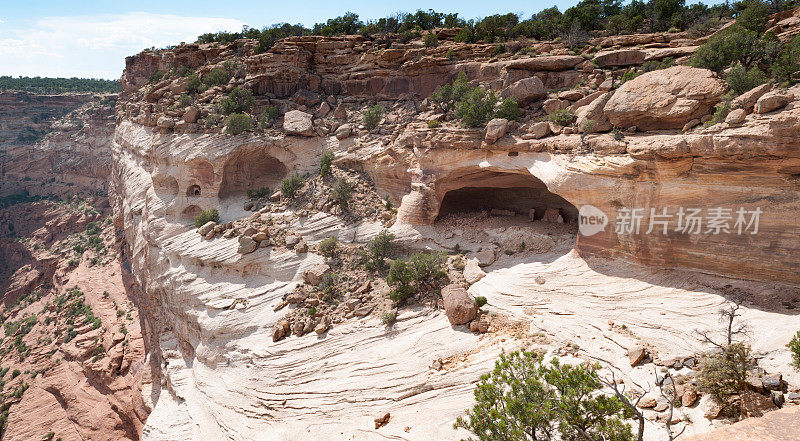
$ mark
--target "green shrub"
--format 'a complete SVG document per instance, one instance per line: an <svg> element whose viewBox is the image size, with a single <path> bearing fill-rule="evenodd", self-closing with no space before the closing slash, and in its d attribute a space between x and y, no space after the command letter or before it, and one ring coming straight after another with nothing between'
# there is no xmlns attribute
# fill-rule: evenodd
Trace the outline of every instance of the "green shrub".
<svg viewBox="0 0 800 441"><path fill-rule="evenodd" d="M207 86L201 81L197 73L192 73L189 77L186 87L186 92L189 94L198 94L203 92L207 90Z"/></svg>
<svg viewBox="0 0 800 441"><path fill-rule="evenodd" d="M157 83L163 79L167 76L167 72L159 70L156 70L156 71L152 73L148 79L148 84L153 84Z"/></svg>
<svg viewBox="0 0 800 441"><path fill-rule="evenodd" d="M445 258L445 253L425 253L421 252L413 254L409 260L398 259L392 262L386 279L387 283L395 288L389 294L390 299L398 303L402 303L417 292L426 291L437 287L447 276L443 269Z"/></svg>
<svg viewBox="0 0 800 441"><path fill-rule="evenodd" d="M219 107L220 111L223 115L227 115L235 113L243 113L248 112L251 110L254 100L252 90L248 89L249 88L236 87L221 101Z"/></svg>
<svg viewBox="0 0 800 441"><path fill-rule="evenodd" d="M15 379L17 377L21 374L21 371L19 369L15 369L12 371L11 378L11 379Z"/></svg>
<svg viewBox="0 0 800 441"><path fill-rule="evenodd" d="M769 17L767 6L765 3L759 0L747 0L741 3L747 6L737 16L736 24L744 28L755 32L761 34L765 31Z"/></svg>
<svg viewBox="0 0 800 441"><path fill-rule="evenodd" d="M515 121L519 119L519 108L518 104L516 100L512 98L508 98L503 100L499 106L496 111L496 117Z"/></svg>
<svg viewBox="0 0 800 441"><path fill-rule="evenodd" d="M713 36L697 50L690 60L690 64L694 67L710 69L716 72L721 72L735 62L739 62L743 66L748 68L764 58L767 53L758 33L736 26L732 26Z"/></svg>
<svg viewBox="0 0 800 441"><path fill-rule="evenodd" d="M500 44L500 45L495 46L492 51L492 56L497 56L501 54L506 52L506 49L504 45Z"/></svg>
<svg viewBox="0 0 800 441"><path fill-rule="evenodd" d="M486 305L488 301L486 297L484 296L477 296L476 298L475 296L475 301L478 308L480 308L485 305Z"/></svg>
<svg viewBox="0 0 800 441"><path fill-rule="evenodd" d="M542 362L542 357L533 353L516 351L509 354L501 354L492 372L481 376L474 393L475 404L465 417L458 417L454 428L463 428L473 433L476 441L560 439L565 440L598 440L633 441L630 424L624 421L632 416L632 412L619 398L601 393L603 385L597 373L599 366L590 364L568 365L554 359L547 365Z"/></svg>
<svg viewBox="0 0 800 441"><path fill-rule="evenodd" d="M384 326L390 327L396 323L397 317L397 313L394 311L390 311L385 313L382 315L381 321Z"/></svg>
<svg viewBox="0 0 800 441"><path fill-rule="evenodd" d="M736 65L726 72L725 78L731 89L738 95L746 92L768 81L767 77L757 66L749 70L745 70L742 66Z"/></svg>
<svg viewBox="0 0 800 441"><path fill-rule="evenodd" d="M431 48L438 46L439 42L437 37L435 33L431 32L429 33L428 33L423 37L423 41L426 47Z"/></svg>
<svg viewBox="0 0 800 441"><path fill-rule="evenodd" d="M706 127L709 127L719 123L724 122L727 116L730 111L730 101L724 100L717 105L711 119L703 125Z"/></svg>
<svg viewBox="0 0 800 441"><path fill-rule="evenodd" d="M800 331L798 331L787 346L790 351L792 359L792 365L798 370L800 370Z"/></svg>
<svg viewBox="0 0 800 441"><path fill-rule="evenodd" d="M289 199L294 198L297 192L303 185L303 180L297 173L293 173L291 176L283 180L281 186L281 190L282 196Z"/></svg>
<svg viewBox="0 0 800 441"><path fill-rule="evenodd" d="M263 131L265 129L273 124L280 116L280 110L275 106L270 106L265 109L259 117L259 129Z"/></svg>
<svg viewBox="0 0 800 441"><path fill-rule="evenodd" d="M455 106L455 113L465 126L474 128L484 126L494 113L494 108L498 98L492 92L488 92L478 86L465 93Z"/></svg>
<svg viewBox="0 0 800 441"><path fill-rule="evenodd" d="M271 192L269 187L263 187L256 189L247 189L247 197L250 199L256 199L270 196Z"/></svg>
<svg viewBox="0 0 800 441"><path fill-rule="evenodd" d="M352 192L352 185L345 177L341 177L336 180L333 186L332 193L333 200L345 211L348 207Z"/></svg>
<svg viewBox="0 0 800 441"><path fill-rule="evenodd" d="M437 128L441 126L441 122L437 120L429 120L427 124L428 128L433 129L433 128Z"/></svg>
<svg viewBox="0 0 800 441"><path fill-rule="evenodd" d="M210 221L219 222L219 213L217 209L206 210L202 211L199 215L195 217L195 226L198 228L204 225Z"/></svg>
<svg viewBox="0 0 800 441"><path fill-rule="evenodd" d="M368 266L380 269L385 266L385 259L391 255L395 251L395 246L394 242L395 238L394 234L390 233L386 230L383 230L374 238L367 243L366 257L368 261Z"/></svg>
<svg viewBox="0 0 800 441"><path fill-rule="evenodd" d="M771 69L772 74L775 79L780 82L793 82L792 78L800 69L800 34L783 47Z"/></svg>
<svg viewBox="0 0 800 441"><path fill-rule="evenodd" d="M402 259L397 259L391 263L386 280L389 285L394 287L389 294L390 299L397 303L403 303L416 292L411 284L413 280L413 272L410 264Z"/></svg>
<svg viewBox="0 0 800 441"><path fill-rule="evenodd" d="M337 289L338 275L332 272L328 272L322 276L317 288L323 295L323 301L329 301L334 298L337 293Z"/></svg>
<svg viewBox="0 0 800 441"><path fill-rule="evenodd" d="M438 88L431 94L430 99L434 106L442 112L446 114L450 112L457 103L467 91L471 90L472 86L469 85L467 77L464 71L460 71L453 83L449 83L441 86Z"/></svg>
<svg viewBox="0 0 800 441"><path fill-rule="evenodd" d="M334 158L334 153L329 151L322 154L321 158L320 171L320 176L330 176L331 172L332 162Z"/></svg>
<svg viewBox="0 0 800 441"><path fill-rule="evenodd" d="M222 67L218 67L213 69L209 72L202 76L202 83L208 87L218 86L226 84L229 82L233 75L231 71Z"/></svg>
<svg viewBox="0 0 800 441"><path fill-rule="evenodd" d="M738 394L747 387L747 377L750 366L751 350L748 344L736 342L721 347L718 351L703 357L696 372L698 385L700 389L711 396L714 401L722 406L729 414L736 413L736 409L731 408L730 398Z"/></svg>
<svg viewBox="0 0 800 441"><path fill-rule="evenodd" d="M250 116L242 113L234 113L229 115L225 119L225 126L227 133L233 135L237 135L246 131L252 131L253 127L252 118L251 120Z"/></svg>
<svg viewBox="0 0 800 441"><path fill-rule="evenodd" d="M379 104L375 104L370 107L364 112L362 121L366 129L370 131L375 128L383 117L385 110L383 106Z"/></svg>
<svg viewBox="0 0 800 441"><path fill-rule="evenodd" d="M329 259L335 257L338 249L338 242L337 238L333 237L329 237L324 239L319 243L318 248L319 252L325 257Z"/></svg>
<svg viewBox="0 0 800 441"><path fill-rule="evenodd" d="M177 102L178 107L183 108L184 108L192 104L193 100L192 101L192 97L185 93L181 94Z"/></svg>
<svg viewBox="0 0 800 441"><path fill-rule="evenodd" d="M548 115L548 119L553 122L562 126L566 126L569 125L573 122L575 117L574 112L568 109L562 109L552 113Z"/></svg>
<svg viewBox="0 0 800 441"><path fill-rule="evenodd" d="M452 49L448 49L445 56L446 56L447 59L452 61L456 59L456 54L454 50Z"/></svg>

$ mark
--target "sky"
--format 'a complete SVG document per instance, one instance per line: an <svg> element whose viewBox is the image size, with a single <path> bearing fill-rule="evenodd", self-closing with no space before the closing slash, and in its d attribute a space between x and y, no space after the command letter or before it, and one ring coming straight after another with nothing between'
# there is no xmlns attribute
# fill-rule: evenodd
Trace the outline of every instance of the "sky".
<svg viewBox="0 0 800 441"><path fill-rule="evenodd" d="M222 31L240 31L243 25L259 28L277 23L299 23L310 26L350 11L357 13L363 21L383 17L399 12L413 12L419 9L433 9L440 12L458 12L460 17L468 19L499 13L520 13L525 17L553 5L563 10L575 4L577 0L525 1L516 0L470 1L353 1L308 1L172 0L96 1L74 0L34 0L22 1L0 0L0 75L56 77L73 77L118 79L124 67L124 58L151 47L161 47L182 42L193 42L201 33Z"/></svg>

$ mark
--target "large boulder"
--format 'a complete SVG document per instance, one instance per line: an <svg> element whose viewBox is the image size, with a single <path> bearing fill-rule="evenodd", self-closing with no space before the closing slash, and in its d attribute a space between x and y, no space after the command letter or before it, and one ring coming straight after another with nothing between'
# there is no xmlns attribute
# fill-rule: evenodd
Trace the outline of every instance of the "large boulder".
<svg viewBox="0 0 800 441"><path fill-rule="evenodd" d="M283 127L285 132L289 135L313 136L314 134L312 119L312 115L308 113L297 110L288 111L284 116L284 120Z"/></svg>
<svg viewBox="0 0 800 441"><path fill-rule="evenodd" d="M304 281L312 285L317 285L321 282L323 278L330 270L330 266L326 264L317 264L305 271L304 270L303 277Z"/></svg>
<svg viewBox="0 0 800 441"><path fill-rule="evenodd" d="M759 114L768 113L782 108L789 104L794 98L791 93L781 90L777 90L765 94L758 99L755 106L755 113Z"/></svg>
<svg viewBox="0 0 800 441"><path fill-rule="evenodd" d="M478 307L473 297L462 287L458 285L449 285L442 288L442 293L444 304L445 312L449 320L452 325L460 325L468 323L477 317L478 311Z"/></svg>
<svg viewBox="0 0 800 441"><path fill-rule="evenodd" d="M751 91L746 92L732 100L730 105L731 109L742 109L748 113L752 112L759 98L771 90L772 85L766 83L749 90Z"/></svg>
<svg viewBox="0 0 800 441"><path fill-rule="evenodd" d="M645 59L645 52L634 49L625 49L623 50L602 51L595 54L594 61L598 67L617 67L638 65L643 63Z"/></svg>
<svg viewBox="0 0 800 441"><path fill-rule="evenodd" d="M581 132L607 132L613 128L611 123L604 113L604 108L611 97L613 93L607 92L597 98L586 106L580 108L576 114L578 127Z"/></svg>
<svg viewBox="0 0 800 441"><path fill-rule="evenodd" d="M503 118L494 118L487 124L485 132L485 139L487 143L492 144L504 136L507 130L509 123L509 121Z"/></svg>
<svg viewBox="0 0 800 441"><path fill-rule="evenodd" d="M240 236L238 240L239 246L237 251L241 254L248 254L254 252L258 246L258 243L254 241L251 237L247 236Z"/></svg>
<svg viewBox="0 0 800 441"><path fill-rule="evenodd" d="M724 83L709 70L683 66L676 66L671 68L649 72L625 83L615 91L604 107L604 113L613 125L624 128L635 126L640 130L681 129L688 121L706 116L720 100L726 89Z"/></svg>
<svg viewBox="0 0 800 441"><path fill-rule="evenodd" d="M525 105L533 101L543 98L548 94L542 82L539 78L534 76L517 81L509 86L504 93L504 96L513 98L521 105Z"/></svg>

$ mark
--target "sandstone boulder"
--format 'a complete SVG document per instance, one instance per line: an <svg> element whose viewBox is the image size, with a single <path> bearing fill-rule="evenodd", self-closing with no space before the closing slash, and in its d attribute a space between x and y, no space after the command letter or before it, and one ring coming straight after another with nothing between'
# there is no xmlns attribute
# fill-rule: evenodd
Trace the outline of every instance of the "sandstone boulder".
<svg viewBox="0 0 800 441"><path fill-rule="evenodd" d="M741 123L745 120L746 114L744 109L738 108L740 109L735 109L730 112L726 117L725 122L730 125L736 125Z"/></svg>
<svg viewBox="0 0 800 441"><path fill-rule="evenodd" d="M258 243L248 236L240 236L238 241L239 241L238 253L243 254L248 254L254 252L258 246Z"/></svg>
<svg viewBox="0 0 800 441"><path fill-rule="evenodd" d="M303 277L304 281L312 285L317 285L321 282L323 277L330 271L330 266L326 264L319 264L314 266L303 272Z"/></svg>
<svg viewBox="0 0 800 441"><path fill-rule="evenodd" d="M202 236L206 236L207 234L213 230L214 230L217 225L215 221L210 221L198 228L198 233Z"/></svg>
<svg viewBox="0 0 800 441"><path fill-rule="evenodd" d="M740 396L740 409L743 416L748 418L751 417L761 417L765 413L778 408L773 402L771 397L763 395L748 390L744 390Z"/></svg>
<svg viewBox="0 0 800 441"><path fill-rule="evenodd" d="M580 132L605 132L610 131L613 127L611 123L604 113L604 108L611 97L612 93L608 92L603 94L587 105L579 109L577 113L577 125Z"/></svg>
<svg viewBox="0 0 800 441"><path fill-rule="evenodd" d="M486 274L480 267L477 258L467 259L467 261L463 271L463 274L467 283L472 284L476 283L483 278Z"/></svg>
<svg viewBox="0 0 800 441"><path fill-rule="evenodd" d="M638 365L644 360L647 355L645 348L641 346L635 346L630 348L628 352L629 360L631 367L634 367Z"/></svg>
<svg viewBox="0 0 800 441"><path fill-rule="evenodd" d="M452 325L459 325L466 324L475 319L478 313L478 307L473 297L462 287L458 285L447 285L442 290L442 295L444 303L445 312L449 320Z"/></svg>
<svg viewBox="0 0 800 441"><path fill-rule="evenodd" d="M184 113L182 119L187 123L195 123L197 120L199 116L200 112L195 106L190 106Z"/></svg>
<svg viewBox="0 0 800 441"><path fill-rule="evenodd" d="M484 247L484 248L475 253L475 258L477 259L479 266L483 267L490 265L495 262L496 254L496 249L488 247Z"/></svg>
<svg viewBox="0 0 800 441"><path fill-rule="evenodd" d="M548 122L544 121L539 122L535 123L530 127L530 134L532 134L534 139L539 139L549 135L550 133L550 126Z"/></svg>
<svg viewBox="0 0 800 441"><path fill-rule="evenodd" d="M340 103L336 108L334 111L334 117L340 120L346 120L347 118L347 110L344 104Z"/></svg>
<svg viewBox="0 0 800 441"><path fill-rule="evenodd" d="M793 99L793 94L781 90L777 90L765 94L757 100L755 107L755 113L759 114L768 113L782 108L789 104Z"/></svg>
<svg viewBox="0 0 800 441"><path fill-rule="evenodd" d="M624 50L602 51L597 53L595 56L594 61L598 67L615 67L632 66L642 64L645 58L645 53L642 51L634 49L626 49Z"/></svg>
<svg viewBox="0 0 800 441"><path fill-rule="evenodd" d="M503 118L493 118L487 125L485 131L485 139L487 143L492 144L504 136L507 130L509 123L509 121Z"/></svg>
<svg viewBox="0 0 800 441"><path fill-rule="evenodd" d="M330 105L325 101L323 101L320 105L315 113L315 117L318 118L324 118L331 110Z"/></svg>
<svg viewBox="0 0 800 441"><path fill-rule="evenodd" d="M285 132L289 135L312 136L314 135L312 120L312 115L308 113L297 110L288 111L284 116L284 120L283 127Z"/></svg>
<svg viewBox="0 0 800 441"><path fill-rule="evenodd" d="M639 130L680 129L689 121L707 115L718 102L725 91L725 85L709 70L683 66L676 66L671 68L649 72L625 83L615 91L604 107L604 113L614 126L626 128L636 126Z"/></svg>
<svg viewBox="0 0 800 441"><path fill-rule="evenodd" d="M511 97L515 99L521 106L523 106L531 102L545 97L547 93L543 83L538 77L530 77L519 80L507 88L503 96Z"/></svg>
<svg viewBox="0 0 800 441"><path fill-rule="evenodd" d="M734 99L731 102L731 109L744 109L748 113L752 112L758 100L771 89L771 85L767 83L756 87Z"/></svg>
<svg viewBox="0 0 800 441"><path fill-rule="evenodd" d="M335 136L338 140L342 140L348 138L351 134L352 130L352 126L349 124L342 124L341 126L337 128L335 132Z"/></svg>
<svg viewBox="0 0 800 441"><path fill-rule="evenodd" d="M556 99L548 99L544 101L542 105L542 109L546 114L550 114L555 112L566 108L569 106L569 102L565 100L560 99Z"/></svg>
<svg viewBox="0 0 800 441"><path fill-rule="evenodd" d="M157 122L157 126L161 128L171 128L175 127L175 121L171 118L164 116L162 116L158 118Z"/></svg>

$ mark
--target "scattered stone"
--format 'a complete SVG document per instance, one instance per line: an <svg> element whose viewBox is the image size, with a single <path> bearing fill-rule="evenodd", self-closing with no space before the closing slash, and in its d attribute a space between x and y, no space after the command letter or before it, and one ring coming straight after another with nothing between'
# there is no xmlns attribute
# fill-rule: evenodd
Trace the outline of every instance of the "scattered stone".
<svg viewBox="0 0 800 441"><path fill-rule="evenodd" d="M361 302L362 301L358 298L352 298L348 300L347 300L346 304L348 309L352 311L356 309Z"/></svg>
<svg viewBox="0 0 800 441"><path fill-rule="evenodd" d="M288 248L292 248L296 246L300 241L302 237L295 235L287 235L285 239L285 243Z"/></svg>
<svg viewBox="0 0 800 441"><path fill-rule="evenodd" d="M564 109L569 106L569 102L565 100L557 99L548 99L543 102L542 106L542 110L548 115Z"/></svg>
<svg viewBox="0 0 800 441"><path fill-rule="evenodd" d="M291 328L293 333L298 336L302 336L304 333L305 324L302 320L298 320L293 323Z"/></svg>
<svg viewBox="0 0 800 441"><path fill-rule="evenodd" d="M351 135L352 131L352 126L349 124L342 124L341 126L337 128L335 132L335 136L338 140L342 140L347 138Z"/></svg>
<svg viewBox="0 0 800 441"><path fill-rule="evenodd" d="M216 222L212 221L210 221L198 228L198 232L201 236L205 236L217 226Z"/></svg>
<svg viewBox="0 0 800 441"><path fill-rule="evenodd" d="M390 420L391 416L389 412L387 412L387 413L380 417L374 419L375 427L375 429L378 429L387 424Z"/></svg>
<svg viewBox="0 0 800 441"><path fill-rule="evenodd" d="M304 292L300 291L296 291L291 293L286 296L285 301L289 304L295 304L304 303L307 296Z"/></svg>
<svg viewBox="0 0 800 441"><path fill-rule="evenodd" d="M372 311L374 309L375 305L371 305L367 304L368 305L363 305L354 311L355 316L363 317L369 315Z"/></svg>
<svg viewBox="0 0 800 441"><path fill-rule="evenodd" d="M752 112L759 98L760 98L771 89L771 85L768 82L752 89L737 97L731 101L731 109L743 109L747 113Z"/></svg>
<svg viewBox="0 0 800 441"><path fill-rule="evenodd" d="M272 336L273 342L276 342L284 338L286 334L284 327L278 324L274 327Z"/></svg>
<svg viewBox="0 0 800 441"><path fill-rule="evenodd" d="M441 370L443 366L442 360L441 359L437 359L433 361L431 365L431 368L435 370Z"/></svg>
<svg viewBox="0 0 800 441"><path fill-rule="evenodd" d="M187 108L182 117L185 122L188 123L195 123L197 120L199 116L200 112L195 106L191 106Z"/></svg>
<svg viewBox="0 0 800 441"><path fill-rule="evenodd" d="M253 240L260 243L268 238L267 234L264 232L258 232L252 236Z"/></svg>
<svg viewBox="0 0 800 441"><path fill-rule="evenodd" d="M348 112L344 104L340 103L336 108L333 115L337 119L342 120L346 120Z"/></svg>
<svg viewBox="0 0 800 441"><path fill-rule="evenodd" d="M487 124L485 132L485 139L487 143L492 144L505 135L509 122L507 119L501 118L494 118Z"/></svg>
<svg viewBox="0 0 800 441"><path fill-rule="evenodd" d="M442 294L445 312L449 320L452 325L459 325L466 324L475 319L478 313L478 308L473 297L462 287L458 285L453 284L445 286L442 290Z"/></svg>
<svg viewBox="0 0 800 441"><path fill-rule="evenodd" d="M712 399L708 396L705 400L701 400L701 404L704 408L703 414L705 418L709 420L713 420L719 418L722 413L722 407Z"/></svg>
<svg viewBox="0 0 800 441"><path fill-rule="evenodd" d="M484 247L476 253L474 256L477 260L480 267L484 267L490 265L495 262L496 254L496 249L488 247Z"/></svg>
<svg viewBox="0 0 800 441"><path fill-rule="evenodd" d="M280 190L279 190L275 192L269 197L269 201L272 202L280 202L282 197L282 194Z"/></svg>
<svg viewBox="0 0 800 441"><path fill-rule="evenodd" d="M329 104L325 101L323 101L320 105L316 112L314 116L317 118L324 118L330 112L331 108Z"/></svg>
<svg viewBox="0 0 800 441"><path fill-rule="evenodd" d="M681 397L681 402L682 406L687 408L692 406L698 401L699 397L698 391L693 385L689 385L685 387L685 388Z"/></svg>
<svg viewBox="0 0 800 441"><path fill-rule="evenodd" d="M793 98L792 94L782 90L775 90L765 94L758 99L755 106L755 113L760 114L768 113L782 108L789 104Z"/></svg>
<svg viewBox="0 0 800 441"><path fill-rule="evenodd" d="M644 51L633 49L625 49L623 50L602 51L596 53L593 61L594 61L597 66L602 68L607 67L620 67L638 65L643 64L645 57Z"/></svg>
<svg viewBox="0 0 800 441"><path fill-rule="evenodd" d="M307 270L303 272L302 276L304 281L312 285L317 285L321 282L324 275L330 272L330 266L326 264L318 264L313 266Z"/></svg>
<svg viewBox="0 0 800 441"><path fill-rule="evenodd" d="M165 116L162 116L158 118L157 122L157 126L161 128L174 128L175 126L175 122L174 120L170 118Z"/></svg>
<svg viewBox="0 0 800 441"><path fill-rule="evenodd" d="M545 121L541 121L532 125L530 129L530 134L532 134L535 139L539 139L548 136L551 132L549 123Z"/></svg>
<svg viewBox="0 0 800 441"><path fill-rule="evenodd" d="M248 236L239 236L239 242L238 253L243 254L248 254L253 252L258 247L258 243Z"/></svg>
<svg viewBox="0 0 800 441"><path fill-rule="evenodd" d="M800 392L791 392L793 393L788 393L785 398L790 401L795 402L800 402Z"/></svg>
<svg viewBox="0 0 800 441"><path fill-rule="evenodd" d="M651 409L656 407L657 403L656 399L652 397L648 396L646 396L639 401L638 407L645 409Z"/></svg>
<svg viewBox="0 0 800 441"><path fill-rule="evenodd" d="M285 132L289 135L313 136L314 134L312 119L312 115L308 113L298 110L294 110L287 112L284 116L284 120L283 127Z"/></svg>
<svg viewBox="0 0 800 441"><path fill-rule="evenodd" d="M786 401L783 392L779 391L771 391L771 398L774 404L779 408L783 407Z"/></svg>
<svg viewBox="0 0 800 441"><path fill-rule="evenodd" d="M786 384L783 380L781 373L777 373L768 375L761 378L761 382L765 390L776 391L783 390Z"/></svg>
<svg viewBox="0 0 800 441"><path fill-rule="evenodd" d="M644 360L647 355L647 352L645 348L641 346L635 346L628 350L629 361L632 368L638 365Z"/></svg>
<svg viewBox="0 0 800 441"><path fill-rule="evenodd" d="M658 412L662 412L668 409L669 407L669 403L664 400L659 400L653 409L654 411Z"/></svg>
<svg viewBox="0 0 800 441"><path fill-rule="evenodd" d="M304 253L308 251L308 246L306 242L301 240L294 248L296 252L300 253Z"/></svg>
<svg viewBox="0 0 800 441"><path fill-rule="evenodd" d="M514 211L495 208L491 210L489 214L492 216L515 216L516 214Z"/></svg>
<svg viewBox="0 0 800 441"><path fill-rule="evenodd" d="M545 97L547 93L543 83L536 75L517 81L507 88L503 96L515 98L521 107L529 103Z"/></svg>
<svg viewBox="0 0 800 441"><path fill-rule="evenodd" d="M328 330L329 326L324 319L314 328L315 333L319 335L324 333Z"/></svg>
<svg viewBox="0 0 800 441"><path fill-rule="evenodd" d="M701 120L696 118L689 121L684 125L682 129L682 133L685 133L689 131L695 127L701 124Z"/></svg>
<svg viewBox="0 0 800 441"><path fill-rule="evenodd" d="M371 280L366 280L363 284L358 287L354 292L355 295L360 296L367 293L371 290Z"/></svg>
<svg viewBox="0 0 800 441"><path fill-rule="evenodd" d="M480 267L478 260L479 259L473 258L467 260L463 272L465 279L470 285L476 283L483 278L486 274Z"/></svg>
<svg viewBox="0 0 800 441"><path fill-rule="evenodd" d="M736 125L741 123L745 120L746 116L745 110L740 108L741 109L735 109L730 112L726 118L725 122L730 125Z"/></svg>

